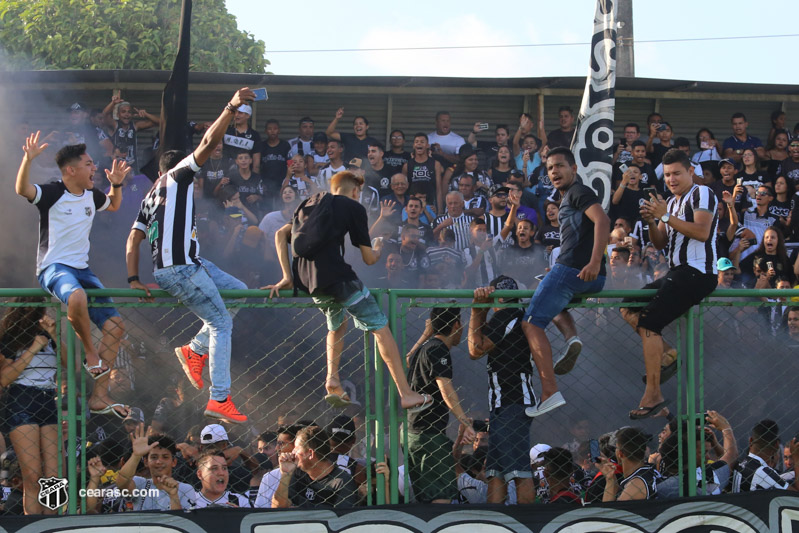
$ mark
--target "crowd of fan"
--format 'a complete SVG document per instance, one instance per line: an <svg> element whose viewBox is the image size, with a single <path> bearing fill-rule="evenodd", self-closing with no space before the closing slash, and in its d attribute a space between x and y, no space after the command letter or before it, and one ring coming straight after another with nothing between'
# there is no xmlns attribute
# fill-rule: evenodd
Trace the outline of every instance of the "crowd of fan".
<svg viewBox="0 0 799 533"><path fill-rule="evenodd" d="M504 275L516 280L519 288L532 288L557 258L559 247L558 195L546 173L548 150L569 145L574 134L574 113L568 108L559 109L560 129L548 132L524 113L513 126L494 126L494 141L481 140L489 126L477 121L465 139L451 130L449 112L435 116L435 131L407 136L402 130L391 131L389 148L368 135L369 119L356 115L350 133L339 126L345 110L339 109L322 133L308 116L299 120L299 136L284 141L278 121L267 119L263 137L250 122L252 107L241 105L224 139L195 178L197 232L205 255L254 288L279 275L274 237L304 199L328 189L331 176L347 168L365 179L360 199L370 217L370 238L383 240L382 269L364 274L367 285L388 288L485 288ZM165 436L168 427L154 419L148 426L141 409L134 408L118 427L88 449L88 488L159 489L156 496L86 498L88 512L215 507L342 507L363 504L393 466L383 462L369 465L360 457L355 420L341 415L325 428L303 419L234 446L221 424L192 428L188 435ZM608 288L636 289L666 273L666 257L651 244L638 207L651 194L667 196L660 159L673 146L691 155L697 183L709 186L719 198L718 255L719 287L792 288L799 277L798 247L789 252L789 244L799 241L799 131L786 131L784 113L774 113L766 145L747 133L747 119L739 112L731 117L732 136L720 143L706 127L697 132L694 152L687 138L672 139L672 126L656 113L646 118L644 136L638 124L627 124L614 153ZM486 450L491 434L508 430L476 423L451 406L452 396L412 423L446 426L450 410L461 424L451 455L423 473L410 464L407 491L403 465L397 469L406 501L478 503L571 503L676 497L687 477L676 457L687 457L689 427L670 422L661 433L657 448L640 428L622 428L599 439L597 456L585 436L565 447L538 445L511 460L522 463L512 476L496 477ZM777 424L766 419L753 428L748 454L740 458L729 422L712 410L701 428L709 448L695 451L701 488L713 494L795 486L799 446L780 442ZM79 102L69 108L69 131L49 134L51 143L86 143L101 172L114 159L125 159L134 170L123 182L123 220L131 222L151 184L139 155L137 131L157 125L159 119L115 96L105 109L90 112ZM22 513L22 487L37 487L8 448L3 463L6 513ZM773 333L799 342L799 308L785 304L761 310ZM461 334L460 318L452 316L433 332L457 345ZM7 387L25 370L6 362L0 371L0 383ZM25 511L45 511L26 491ZM203 124L187 124L187 140L203 129ZM45 336L28 333L28 344L47 343ZM51 456L59 447L54 429ZM113 233L112 223L99 230Z"/></svg>

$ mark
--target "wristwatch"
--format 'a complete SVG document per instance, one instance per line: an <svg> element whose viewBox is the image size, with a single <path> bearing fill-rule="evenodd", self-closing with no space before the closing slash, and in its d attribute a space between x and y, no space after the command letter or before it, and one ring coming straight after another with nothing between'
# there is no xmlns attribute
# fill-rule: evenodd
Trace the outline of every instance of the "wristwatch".
<svg viewBox="0 0 799 533"><path fill-rule="evenodd" d="M670 219L670 215L668 212L660 217L660 219L664 224L668 224L668 223Z"/></svg>

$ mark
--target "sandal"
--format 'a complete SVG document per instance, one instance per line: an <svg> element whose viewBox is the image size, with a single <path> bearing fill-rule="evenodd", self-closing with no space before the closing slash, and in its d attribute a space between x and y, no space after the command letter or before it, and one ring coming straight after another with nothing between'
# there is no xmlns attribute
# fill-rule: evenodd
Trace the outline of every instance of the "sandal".
<svg viewBox="0 0 799 533"><path fill-rule="evenodd" d="M418 413L431 407L433 403L433 399L431 395L427 394L422 394L423 398L423 403L413 407L408 408L406 412L413 414Z"/></svg>
<svg viewBox="0 0 799 533"><path fill-rule="evenodd" d="M640 407L629 412L629 418L635 420L639 420L648 418L653 416L659 413L669 402L669 400L665 399L654 406L649 407L639 406Z"/></svg>
<svg viewBox="0 0 799 533"><path fill-rule="evenodd" d="M101 358L97 365L89 366L87 361L85 358L83 361L83 367L94 381L105 375L111 372L111 368L104 365ZM96 374L92 372L93 370L106 368L101 372Z"/></svg>
<svg viewBox="0 0 799 533"><path fill-rule="evenodd" d="M118 418L124 420L127 416L127 414L123 415L115 407L121 407L129 410L129 406L123 404L117 403L113 404L108 404L105 408L98 410L90 410L91 413L96 415L111 414L115 415Z"/></svg>
<svg viewBox="0 0 799 533"><path fill-rule="evenodd" d="M346 393L340 395L338 394L330 393L325 396L324 400L334 408L344 408L354 404L351 401Z"/></svg>

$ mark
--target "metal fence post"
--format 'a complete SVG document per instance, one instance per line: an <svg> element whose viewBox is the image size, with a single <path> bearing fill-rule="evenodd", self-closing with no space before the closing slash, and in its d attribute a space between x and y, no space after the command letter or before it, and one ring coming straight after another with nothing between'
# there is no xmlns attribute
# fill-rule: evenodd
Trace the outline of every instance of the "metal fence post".
<svg viewBox="0 0 799 533"><path fill-rule="evenodd" d="M76 336L72 327L67 327L67 348L68 352L67 383L67 460L68 498L68 505L67 510L68 514L76 514L78 497L77 476L77 463L76 458L77 452L76 439L77 435L76 428L76 411L77 401L75 363L75 346Z"/></svg>
<svg viewBox="0 0 799 533"><path fill-rule="evenodd" d="M390 503L395 504L399 503L398 494L398 453L399 433L398 431L399 419L397 411L398 407L398 398L396 386L392 379L389 383L389 442L390 446L389 451L389 477ZM397 304L397 296L392 291L388 290L388 311L389 326L395 341L398 333L396 308ZM402 360L402 355L400 352L400 357Z"/></svg>
<svg viewBox="0 0 799 533"><path fill-rule="evenodd" d="M385 425L383 393L384 389L384 369L376 340L374 340L373 363L375 371L375 385L374 389L375 393L374 397L375 401L375 447L376 461L382 461L385 454ZM385 484L384 475L378 474L376 488L377 504L386 504ZM382 304L382 297L378 299L378 305Z"/></svg>
<svg viewBox="0 0 799 533"><path fill-rule="evenodd" d="M697 483L696 482L696 433L695 429L696 425L696 365L695 350L694 311L692 306L686 315L686 333L687 375L686 393L687 399L686 404L687 440L687 448L688 454L687 458L688 476L688 492L687 496L696 496Z"/></svg>

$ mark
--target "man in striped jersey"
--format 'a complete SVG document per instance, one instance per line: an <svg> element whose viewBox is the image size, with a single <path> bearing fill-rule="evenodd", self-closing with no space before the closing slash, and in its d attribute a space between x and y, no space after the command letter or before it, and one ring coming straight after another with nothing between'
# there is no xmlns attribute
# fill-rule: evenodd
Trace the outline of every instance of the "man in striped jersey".
<svg viewBox="0 0 799 533"><path fill-rule="evenodd" d="M465 202L462 194L458 191L451 191L446 196L446 214L440 216L436 219L433 230L434 236L437 239L442 230L446 228L450 228L454 231L456 240L455 247L460 253L469 246L471 238L470 229L470 224L473 218L464 213Z"/></svg>
<svg viewBox="0 0 799 533"><path fill-rule="evenodd" d="M749 455L737 465L733 473L732 482L732 492L734 493L773 489L784 489L797 490L796 482L792 486L778 474L774 469L780 446L779 427L775 421L766 419L757 423L753 429L749 442ZM797 450L795 439L790 449ZM798 468L794 462L794 469Z"/></svg>
<svg viewBox="0 0 799 533"><path fill-rule="evenodd" d="M661 335L664 328L710 294L717 286L716 227L718 223L717 198L709 187L694 184L693 168L687 155L678 149L670 149L663 157L664 181L673 195L667 202L658 196L645 201L640 210L644 222L648 224L650 239L657 249L668 248L669 270L665 277L646 285L644 289L658 289L657 293L644 308L622 308L622 314L626 321L637 330L642 339L646 374L646 389L637 409L628 412L631 420L665 415L667 401L661 393L660 382L673 376L674 363L662 360L668 349ZM662 373L662 362L670 363L664 368L666 372Z"/></svg>
<svg viewBox="0 0 799 533"><path fill-rule="evenodd" d="M127 259L128 281L132 289L143 289L149 297L149 290L138 280L139 246L146 236L151 246L155 279L161 288L180 300L203 321L203 327L188 345L176 348L175 353L194 388L203 389L202 371L208 359L211 381L211 397L205 409L205 415L235 423L243 423L248 419L235 408L230 395L230 370L232 319L219 293L219 289L246 289L246 285L199 256L193 195L193 178L224 136L227 127L239 107L255 98L255 94L246 87L236 93L213 124L209 127L197 149L190 156L174 150L163 153L159 162L160 175L143 201L139 214L131 230L127 245Z"/></svg>

